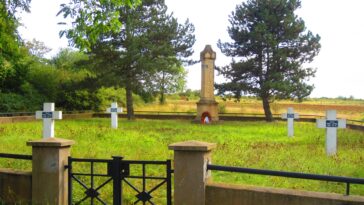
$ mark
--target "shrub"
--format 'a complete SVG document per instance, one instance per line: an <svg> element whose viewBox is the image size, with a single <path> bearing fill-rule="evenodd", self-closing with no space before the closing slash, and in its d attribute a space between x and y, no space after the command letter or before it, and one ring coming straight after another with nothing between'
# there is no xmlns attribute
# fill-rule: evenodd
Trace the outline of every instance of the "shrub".
<svg viewBox="0 0 364 205"><path fill-rule="evenodd" d="M226 113L226 105L221 103L218 105L219 113Z"/></svg>

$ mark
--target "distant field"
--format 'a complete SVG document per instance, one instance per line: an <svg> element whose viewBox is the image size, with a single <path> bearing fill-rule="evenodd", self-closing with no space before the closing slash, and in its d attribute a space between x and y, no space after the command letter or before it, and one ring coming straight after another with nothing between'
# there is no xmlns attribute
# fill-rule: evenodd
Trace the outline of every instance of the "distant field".
<svg viewBox="0 0 364 205"><path fill-rule="evenodd" d="M351 100L329 99L310 99L301 103L290 101L276 101L271 104L271 110L273 114L280 114L286 112L288 107L293 107L295 111L303 115L325 115L325 111L331 109L337 110L338 117L355 120L364 120L364 100ZM239 102L234 102L234 100L230 100L224 101L219 98L216 98L219 103L220 112L227 113L236 113L259 114L263 114L264 112L261 101L251 98L244 98ZM196 112L196 105L197 99L191 100L167 99L167 104L161 105L157 102L141 106L136 108L137 111L153 111L176 112Z"/></svg>
<svg viewBox="0 0 364 205"><path fill-rule="evenodd" d="M72 148L72 156L84 158L109 158L116 155L122 155L125 159L142 160L158 160L173 159L173 152L168 150L167 146L171 143L188 140L198 140L217 143L217 147L213 154L213 164L254 168L334 175L364 178L364 133L347 129L339 131L338 146L338 156L328 158L325 154L324 143L325 129L316 129L314 123L295 123L295 138L286 138L286 124L282 122L271 123L259 122L225 122L221 124L204 126L186 121L170 120L166 121L156 120L141 120L131 121L121 120L120 127L116 130L109 129L109 119L88 119L86 120L70 120L56 121L56 137L75 140L76 144ZM277 177L263 177L254 175L213 172L213 181L274 187L282 187L295 189L328 192L345 193L345 184L281 178ZM26 123L0 124L0 152L26 154L31 154L31 148L25 145L26 141L40 138L42 122L30 122ZM8 167L26 169L30 168L30 163L19 160L0 159L0 167ZM364 186L351 185L351 193L355 195L364 195Z"/></svg>

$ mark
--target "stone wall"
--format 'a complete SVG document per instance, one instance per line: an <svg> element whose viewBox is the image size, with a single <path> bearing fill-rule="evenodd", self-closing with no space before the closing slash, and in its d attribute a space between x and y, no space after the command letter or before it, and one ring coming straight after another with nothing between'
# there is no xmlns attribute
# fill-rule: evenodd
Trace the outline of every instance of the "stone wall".
<svg viewBox="0 0 364 205"><path fill-rule="evenodd" d="M206 187L206 205L222 205L220 204L229 205L364 205L364 197L356 196L346 196L337 194L302 191L286 189L262 188L263 187L246 186L212 183L208 183Z"/></svg>
<svg viewBox="0 0 364 205"><path fill-rule="evenodd" d="M32 190L32 176L31 172L27 172L11 170L7 169L0 169L0 202L4 202L6 204L31 204Z"/></svg>

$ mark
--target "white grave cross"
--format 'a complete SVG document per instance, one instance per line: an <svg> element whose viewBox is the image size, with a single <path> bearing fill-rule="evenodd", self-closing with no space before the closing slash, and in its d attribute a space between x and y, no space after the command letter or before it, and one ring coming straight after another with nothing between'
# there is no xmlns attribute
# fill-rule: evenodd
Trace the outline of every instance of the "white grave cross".
<svg viewBox="0 0 364 205"><path fill-rule="evenodd" d="M116 129L118 126L118 113L122 113L122 109L120 106L118 109L117 104L117 102L114 102L112 103L110 108L107 108L107 112L110 113L111 113L111 127Z"/></svg>
<svg viewBox="0 0 364 205"><path fill-rule="evenodd" d="M289 107L287 113L282 114L282 119L287 119L287 123L288 135L290 137L294 136L294 119L298 119L299 118L299 114L298 113L294 113L294 111L292 107Z"/></svg>
<svg viewBox="0 0 364 205"><path fill-rule="evenodd" d="M335 155L337 151L337 129L340 128L346 128L346 120L344 119L337 119L336 116L336 110L329 110L327 111L326 112L326 119L317 119L317 127L320 128L326 128L326 151L327 155Z"/></svg>
<svg viewBox="0 0 364 205"><path fill-rule="evenodd" d="M54 128L55 124L54 120L57 119L62 119L62 111L55 111L55 104L53 103L44 103L43 106L43 111L36 111L36 119L43 119L43 138L55 137L54 136Z"/></svg>

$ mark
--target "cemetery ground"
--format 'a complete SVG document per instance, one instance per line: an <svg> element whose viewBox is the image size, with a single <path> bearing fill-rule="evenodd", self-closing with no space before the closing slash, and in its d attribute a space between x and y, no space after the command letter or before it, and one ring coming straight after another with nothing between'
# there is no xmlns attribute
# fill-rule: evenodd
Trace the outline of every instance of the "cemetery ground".
<svg viewBox="0 0 364 205"><path fill-rule="evenodd" d="M263 122L230 122L226 121L219 124L208 125L194 124L190 121L176 120L146 120L138 119L134 121L128 121L124 119L119 119L119 129L110 129L110 119L95 118L80 120L64 120L56 122L56 137L75 140L76 144L72 146L71 155L78 158L109 158L113 156L122 156L127 160L160 160L173 159L173 152L166 147L171 143L189 140L196 140L217 143L217 147L213 154L213 164L231 166L318 174L342 176L364 178L364 167L362 163L364 159L364 132L342 129L338 130L338 155L330 157L326 156L325 149L325 130L316 128L316 123L295 122L295 137L291 138L287 137L286 122L280 122L269 123ZM345 183L337 183L254 175L244 174L235 174L223 172L213 171L213 181L220 182L262 186L337 193L341 194L345 193ZM7 124L0 124L0 153L31 154L31 147L26 146L26 141L40 139L42 131L42 121ZM27 170L31 168L31 163L23 160L0 159L0 167ZM364 195L364 186L351 185L350 190L351 195ZM151 168L150 172L160 172Z"/></svg>

